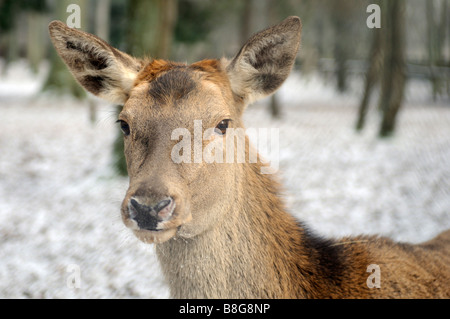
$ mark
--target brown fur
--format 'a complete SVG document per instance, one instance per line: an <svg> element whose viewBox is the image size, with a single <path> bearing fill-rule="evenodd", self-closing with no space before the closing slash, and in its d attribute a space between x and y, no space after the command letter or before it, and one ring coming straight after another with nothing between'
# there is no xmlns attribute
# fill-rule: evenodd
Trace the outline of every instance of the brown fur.
<svg viewBox="0 0 450 319"><path fill-rule="evenodd" d="M300 43L301 22L297 17L290 17L278 25L267 29L253 36L232 60L205 60L189 65L160 60L138 60L116 50L94 36L68 28L59 22L50 23L50 32L57 51L82 85L93 93L125 106L118 119L130 126L124 140L130 185L122 205L122 219L138 238L147 243L156 243L156 251L173 297L180 298L450 298L450 230L433 240L419 245L396 243L386 238L362 236L342 239L338 241L319 238L289 214L284 206L280 187L274 176L261 174L262 163L208 163L196 161L175 163L170 154L179 141L172 138L176 129L182 128L191 134L195 132L195 121L202 121L203 128L213 128L224 120L230 120L231 128L243 128L242 113L248 103L274 92L288 76ZM150 229L142 226L133 218L132 201L149 210L168 198L172 198L176 208L166 208L162 217L154 221ZM369 288L367 266L377 264L380 270L381 288ZM221 141L226 135L213 134L210 138L200 139L202 150ZM246 159L251 147L246 137ZM183 142L196 141L194 135Z"/></svg>
<svg viewBox="0 0 450 319"><path fill-rule="evenodd" d="M136 79L134 86L136 86L140 83L145 82L149 82L153 81L156 77L169 70L172 69L177 66L179 66L182 64L177 64L169 61L157 59L153 60L149 63L145 65L139 73Z"/></svg>

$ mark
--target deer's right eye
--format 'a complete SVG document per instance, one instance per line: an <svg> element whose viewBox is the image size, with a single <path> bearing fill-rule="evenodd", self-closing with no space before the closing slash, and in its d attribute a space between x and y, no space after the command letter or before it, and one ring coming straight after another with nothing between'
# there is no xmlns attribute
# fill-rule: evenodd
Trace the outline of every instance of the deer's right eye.
<svg viewBox="0 0 450 319"><path fill-rule="evenodd" d="M222 120L217 126L216 125L215 132L220 135L225 135L226 133L227 127L228 129L229 123L232 121L229 119L224 119L226 120Z"/></svg>
<svg viewBox="0 0 450 319"><path fill-rule="evenodd" d="M122 120L121 120L116 121L120 124L120 127L124 135L127 136L130 134L130 129L128 123Z"/></svg>

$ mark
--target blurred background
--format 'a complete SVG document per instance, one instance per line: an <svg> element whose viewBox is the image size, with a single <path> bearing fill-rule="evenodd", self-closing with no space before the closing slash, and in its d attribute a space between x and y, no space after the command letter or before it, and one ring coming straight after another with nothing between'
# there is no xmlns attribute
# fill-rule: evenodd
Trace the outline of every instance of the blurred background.
<svg viewBox="0 0 450 319"><path fill-rule="evenodd" d="M397 240L417 242L429 239L450 226L450 0L95 0L0 0L0 108L3 123L0 133L0 298L91 298L142 297L165 298L168 293L151 246L140 244L121 224L119 209L127 184L120 131L114 122L122 106L109 105L84 92L71 76L51 45L47 27L53 19L73 24L77 12L72 5L77 5L81 29L97 35L119 49L136 56L148 56L190 63L207 58L233 57L252 34L292 15L300 16L303 24L302 44L291 76L276 94L249 106L245 118L248 127L274 127L280 130L280 176L286 187L286 200L293 214L305 221L320 234L334 236L365 233L386 235ZM74 263L81 271L81 288L73 288L67 280ZM367 24L375 18L367 9L370 4L379 5L381 28L370 28Z"/></svg>
<svg viewBox="0 0 450 319"><path fill-rule="evenodd" d="M215 0L61 0L1 0L0 5L0 56L2 60L2 73L6 72L8 65L20 59L25 60L33 72L37 72L43 62L50 64L42 90L48 90L68 92L78 97L84 97L83 91L69 80L70 76L52 48L49 40L47 28L49 21L56 19L66 22L74 21L71 5L77 5L81 29L97 35L118 48L136 56L147 56L170 59L191 63L204 58L232 56L253 33L278 22L290 15L300 16L303 23L302 47L295 67L304 74L315 72L332 79L339 93L350 89L351 75L367 75L367 84L360 92L362 99L370 97L371 88L378 82L389 84L388 79L398 73L402 74L392 90L399 91L394 99L401 100L403 90L402 77L409 79L422 79L430 82L430 95L433 100L441 98L448 100L450 87L449 80L450 52L450 24L448 0L373 1L357 0L231 0L227 1ZM369 28L366 22L372 12L365 12L370 4L377 4L381 9L381 28ZM384 104L388 104L392 92L384 92ZM382 134L388 134L393 129L388 126ZM276 116L278 111L275 106L273 111ZM381 109L390 107L382 104Z"/></svg>

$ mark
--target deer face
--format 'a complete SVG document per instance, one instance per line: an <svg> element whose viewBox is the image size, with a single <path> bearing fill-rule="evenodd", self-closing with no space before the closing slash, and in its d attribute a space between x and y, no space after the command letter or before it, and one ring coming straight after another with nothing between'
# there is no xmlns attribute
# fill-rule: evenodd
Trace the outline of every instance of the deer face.
<svg viewBox="0 0 450 319"><path fill-rule="evenodd" d="M233 147L233 154L237 154L236 144L226 144L227 129L243 127L241 116L246 104L274 92L287 77L291 69L299 46L301 25L298 17L290 17L278 25L258 33L249 40L232 60L207 60L188 65L158 60L146 61L136 59L113 48L99 38L81 31L69 28L60 22L52 22L49 28L53 44L79 83L92 93L110 101L124 106L117 120L124 135L125 153L130 181L130 185L122 204L122 219L138 238L147 243L161 243L175 236L188 238L195 236L220 223L231 209L239 209L238 204L242 190L244 164L221 160Z"/></svg>
<svg viewBox="0 0 450 319"><path fill-rule="evenodd" d="M162 61L155 61L151 64L165 65L165 70L160 74L146 74L146 69L141 72L139 81L131 91L130 96L119 116L119 122L124 133L125 153L130 181L130 185L122 205L122 215L124 223L133 230L137 237L146 242L161 242L177 234L184 237L190 237L202 232L221 217L220 212L229 208L233 194L232 187L235 178L234 165L214 162L208 163L203 159L204 150L212 143L225 147L225 126L241 125L228 80L221 70L218 61L207 61L190 66L172 65ZM154 70L154 66L149 65L148 70Z"/></svg>

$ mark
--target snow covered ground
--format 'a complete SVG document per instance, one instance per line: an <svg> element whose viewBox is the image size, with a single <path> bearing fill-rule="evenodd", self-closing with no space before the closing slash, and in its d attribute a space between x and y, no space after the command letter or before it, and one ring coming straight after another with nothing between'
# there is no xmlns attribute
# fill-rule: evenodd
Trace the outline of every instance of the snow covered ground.
<svg viewBox="0 0 450 319"><path fill-rule="evenodd" d="M61 98L37 94L45 69L37 77L29 73L22 63L13 66L0 77L0 110L2 117L0 135L0 298L167 298L168 293L152 246L140 243L123 225L120 218L119 207L127 186L127 179L114 176L111 167L111 145L117 131L114 112L107 104L99 104L98 122L90 124L86 102L79 103L67 97ZM361 233L386 235L397 240L417 243L429 239L450 226L450 108L447 102L432 103L427 100L428 91L425 84L413 82L408 85L407 102L399 116L397 135L390 139L380 140L376 138L378 120L374 110L369 114L367 129L359 135L353 131L358 95L352 93L340 95L316 76L304 78L295 73L277 94L283 109L282 120L274 120L269 116L265 102L250 106L245 116L247 127L280 128L280 176L286 188L286 198L290 211L321 235L334 237ZM79 270L80 288L71 288L70 280L78 275ZM362 82L356 79L353 85L358 89Z"/></svg>

